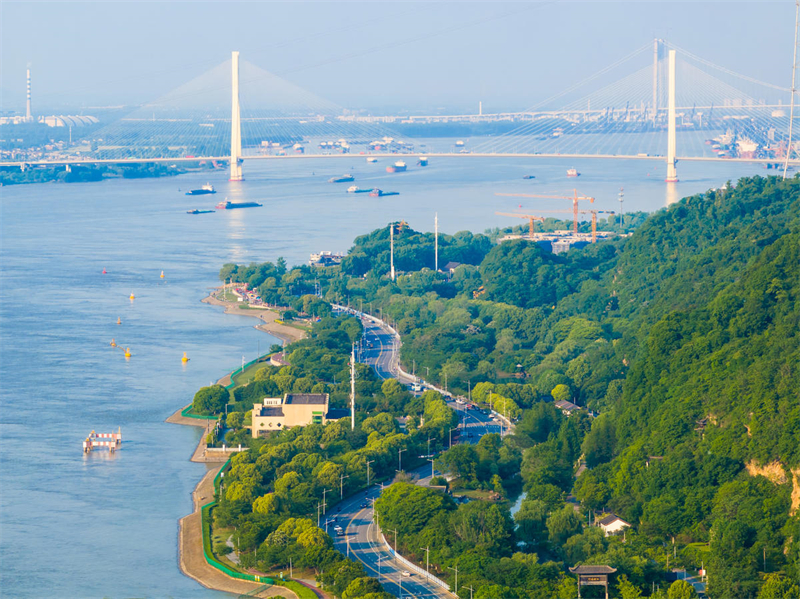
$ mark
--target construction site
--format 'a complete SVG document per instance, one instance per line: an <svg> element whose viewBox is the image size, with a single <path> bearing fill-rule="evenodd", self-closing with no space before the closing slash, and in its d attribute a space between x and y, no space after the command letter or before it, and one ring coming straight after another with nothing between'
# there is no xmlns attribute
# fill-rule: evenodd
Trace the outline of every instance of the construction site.
<svg viewBox="0 0 800 599"><path fill-rule="evenodd" d="M567 200L572 202L572 210L558 210L544 209L540 211L549 214L559 213L564 214L572 214L573 225L571 230L542 231L538 233L535 229L535 222L543 223L548 217L541 215L505 212L496 212L497 215L523 219L529 221L528 234L508 234L498 239L500 243L513 240L522 239L536 243L545 249L557 254L565 252L570 249L583 247L600 239L604 239L620 234L615 232L597 230L597 214L616 215L615 211L592 209L581 209L580 202L587 202L593 205L596 198L579 193L575 188L572 195L529 194L521 193L496 193L497 196L512 197L521 197L548 200ZM578 231L579 215L591 215L591 233L583 233ZM619 192L619 201L621 206L623 199L623 190Z"/></svg>

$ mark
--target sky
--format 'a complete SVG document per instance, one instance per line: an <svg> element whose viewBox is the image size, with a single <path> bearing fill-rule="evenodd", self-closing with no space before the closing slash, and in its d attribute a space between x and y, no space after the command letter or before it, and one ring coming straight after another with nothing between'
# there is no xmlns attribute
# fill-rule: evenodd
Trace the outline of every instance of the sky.
<svg viewBox="0 0 800 599"><path fill-rule="evenodd" d="M29 63L33 74L33 108L52 113L121 105L134 106L154 100L230 58L231 50L240 50L242 58L342 107L385 113L432 111L475 112L480 100L485 113L525 109L583 79L659 37L725 68L789 88L794 38L794 2L647 2L413 2L409 1L337 2L18 2L3 0L0 4L0 104L3 111L24 109L25 69Z"/></svg>

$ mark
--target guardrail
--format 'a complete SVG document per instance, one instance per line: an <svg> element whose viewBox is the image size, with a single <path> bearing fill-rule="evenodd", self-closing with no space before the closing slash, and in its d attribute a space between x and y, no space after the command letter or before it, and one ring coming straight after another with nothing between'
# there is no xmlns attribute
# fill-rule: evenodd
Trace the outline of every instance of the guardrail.
<svg viewBox="0 0 800 599"><path fill-rule="evenodd" d="M437 577L432 575L428 572L402 556L391 547L381 531L380 535L380 539L387 548L390 554L394 557L401 563L409 569L426 578L425 579L450 592L450 585L444 581Z"/></svg>

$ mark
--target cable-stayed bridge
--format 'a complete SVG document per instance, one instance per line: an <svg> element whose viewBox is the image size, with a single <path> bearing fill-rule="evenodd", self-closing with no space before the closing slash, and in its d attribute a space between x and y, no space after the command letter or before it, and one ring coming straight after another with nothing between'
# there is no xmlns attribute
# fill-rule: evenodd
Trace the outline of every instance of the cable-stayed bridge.
<svg viewBox="0 0 800 599"><path fill-rule="evenodd" d="M351 112L244 60L234 51L231 59L94 133L83 143L35 158L5 160L0 166L61 164L219 161L229 165L232 180L241 180L244 161L293 158L332 158L362 154L378 157L426 156L589 158L656 160L666 162L666 180L677 180L677 163L688 160L761 162L774 168L800 164L800 144L791 135L790 121L796 120L792 90L742 75L661 40L654 40L568 89L523 111L510 113L438 116L373 117ZM441 141L422 146L403 136L412 128L443 122L471 124L489 133L456 142Z"/></svg>

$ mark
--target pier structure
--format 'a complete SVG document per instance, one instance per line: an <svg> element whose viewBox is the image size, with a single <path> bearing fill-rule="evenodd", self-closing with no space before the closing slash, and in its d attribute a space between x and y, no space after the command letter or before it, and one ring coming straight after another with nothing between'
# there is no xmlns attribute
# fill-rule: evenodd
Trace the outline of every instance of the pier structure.
<svg viewBox="0 0 800 599"><path fill-rule="evenodd" d="M91 453L94 449L99 448L107 447L111 453L114 453L121 444L121 429L120 427L116 433L97 433L93 430L83 443L83 453Z"/></svg>

